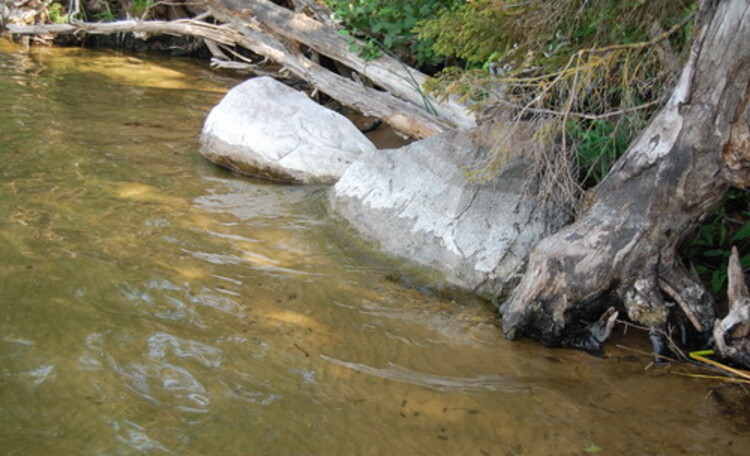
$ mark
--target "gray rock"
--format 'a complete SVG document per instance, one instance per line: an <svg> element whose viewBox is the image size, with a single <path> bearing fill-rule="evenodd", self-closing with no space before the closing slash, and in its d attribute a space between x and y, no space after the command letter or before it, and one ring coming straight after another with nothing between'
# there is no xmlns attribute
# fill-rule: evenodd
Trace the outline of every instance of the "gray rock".
<svg viewBox="0 0 750 456"><path fill-rule="evenodd" d="M245 174L269 179L301 183L334 183L351 163L362 153L376 151L375 146L345 117L314 102L306 94L297 91L269 77L257 77L249 80L233 88L210 113L205 122L201 136L201 154L213 162Z"/></svg>
<svg viewBox="0 0 750 456"><path fill-rule="evenodd" d="M365 237L375 241L387 252L442 272L449 283L488 296L501 295L517 282L524 268L530 250L537 241L567 223L566 211L540 203L529 187L525 172L528 165L519 158L510 159L493 182L484 184L470 183L466 172L480 165L479 161L485 156L474 135L464 132L448 132L397 149L365 154L347 169L330 194L331 207Z"/></svg>

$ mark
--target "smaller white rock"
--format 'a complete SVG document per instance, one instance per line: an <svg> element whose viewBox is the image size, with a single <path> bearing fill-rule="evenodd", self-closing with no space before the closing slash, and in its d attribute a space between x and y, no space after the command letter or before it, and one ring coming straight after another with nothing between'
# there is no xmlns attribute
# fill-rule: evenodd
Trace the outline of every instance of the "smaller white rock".
<svg viewBox="0 0 750 456"><path fill-rule="evenodd" d="M249 80L231 89L217 106L213 108L206 120L201 135L201 154L215 163L245 174L276 180L303 183L335 183L351 163L363 153L376 151L375 146L345 117L316 103L305 94L295 90L269 77L257 77Z"/></svg>

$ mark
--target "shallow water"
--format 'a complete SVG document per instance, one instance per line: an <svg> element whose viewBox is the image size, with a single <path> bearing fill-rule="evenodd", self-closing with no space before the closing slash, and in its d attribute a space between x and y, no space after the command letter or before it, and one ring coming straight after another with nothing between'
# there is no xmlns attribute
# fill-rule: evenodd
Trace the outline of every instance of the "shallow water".
<svg viewBox="0 0 750 456"><path fill-rule="evenodd" d="M613 348L606 359L566 350L549 350L529 342L503 341L491 308L485 303L431 288L401 263L386 260L353 239L326 211L324 188L273 185L236 176L213 167L198 156L197 136L207 111L237 79L210 72L203 63L101 51L35 49L26 54L5 42L0 47L0 453L6 455L388 455L749 454L750 438L746 417L724 416L707 382L668 374Z"/></svg>

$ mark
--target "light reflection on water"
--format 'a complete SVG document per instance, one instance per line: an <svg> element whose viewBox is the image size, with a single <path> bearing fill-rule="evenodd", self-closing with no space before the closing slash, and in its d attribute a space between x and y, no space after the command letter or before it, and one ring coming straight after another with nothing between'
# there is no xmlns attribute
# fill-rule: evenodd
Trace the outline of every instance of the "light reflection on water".
<svg viewBox="0 0 750 456"><path fill-rule="evenodd" d="M579 454L594 444L608 454L746 454L750 440L742 421L723 418L714 400L705 399L707 384L673 376L653 378L640 363L621 358L606 360L575 352L549 350L527 342L511 344L503 340L487 305L452 293L422 293L412 275L359 245L326 213L324 188L282 186L243 179L212 167L197 156L197 137L205 114L235 80L209 72L203 65L184 61L75 50L37 50L28 56L5 44L0 46L0 343L0 453L7 454L351 455L412 454L478 455Z"/></svg>

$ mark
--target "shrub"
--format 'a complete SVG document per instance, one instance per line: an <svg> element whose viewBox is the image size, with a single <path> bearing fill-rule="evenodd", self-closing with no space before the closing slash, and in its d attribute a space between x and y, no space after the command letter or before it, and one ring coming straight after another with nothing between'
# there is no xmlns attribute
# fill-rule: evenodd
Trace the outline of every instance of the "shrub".
<svg viewBox="0 0 750 456"><path fill-rule="evenodd" d="M334 17L341 21L345 29L344 33L365 41L364 47L351 49L370 59L376 57L383 51L390 52L403 61L420 66L436 65L441 60L432 49L432 40L428 38L420 39L412 30L418 22L454 8L464 3L462 0L329 0L326 2L334 12Z"/></svg>

